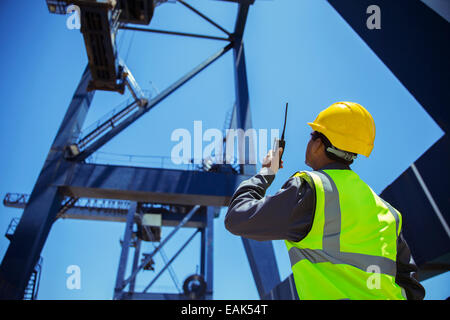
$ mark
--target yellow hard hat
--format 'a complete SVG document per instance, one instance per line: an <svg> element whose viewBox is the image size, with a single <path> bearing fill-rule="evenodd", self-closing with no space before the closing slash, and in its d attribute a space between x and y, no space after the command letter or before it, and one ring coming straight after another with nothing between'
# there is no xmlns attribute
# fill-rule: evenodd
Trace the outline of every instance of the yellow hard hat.
<svg viewBox="0 0 450 320"><path fill-rule="evenodd" d="M312 129L325 135L330 141L332 145L341 150L359 154L369 157L374 145L375 135L375 124L371 115L364 107L357 103L351 102L337 102L321 112L313 122L308 122Z"/></svg>

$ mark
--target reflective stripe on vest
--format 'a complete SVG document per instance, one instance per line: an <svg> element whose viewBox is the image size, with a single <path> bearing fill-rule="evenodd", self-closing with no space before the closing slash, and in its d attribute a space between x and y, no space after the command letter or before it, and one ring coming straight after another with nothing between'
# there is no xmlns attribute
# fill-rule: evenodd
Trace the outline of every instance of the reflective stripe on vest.
<svg viewBox="0 0 450 320"><path fill-rule="evenodd" d="M323 219L323 231L320 248L320 241L317 237L322 231L320 221L318 222L319 227L313 225L310 233L313 240L307 239L309 234L302 240L297 243L289 241L285 241L288 249L291 266L293 267L302 260L306 260L314 264L326 262L336 265L347 265L360 269L361 271L370 273L371 266L377 266L377 272L395 278L396 274L396 261L385 256L341 251L341 206L339 198L339 193L335 183L328 173L322 170L320 171L296 173L295 176L299 176L305 180L316 189L316 210L314 219ZM396 236L399 235L401 227L401 215L388 203L380 198L367 186L372 193L375 201L381 201L391 214L395 220L396 230ZM349 175L354 175L360 181L354 172L346 170ZM297 288L298 292L301 297L301 288ZM393 290L400 290L399 286ZM321 217L321 212L323 212L323 217Z"/></svg>

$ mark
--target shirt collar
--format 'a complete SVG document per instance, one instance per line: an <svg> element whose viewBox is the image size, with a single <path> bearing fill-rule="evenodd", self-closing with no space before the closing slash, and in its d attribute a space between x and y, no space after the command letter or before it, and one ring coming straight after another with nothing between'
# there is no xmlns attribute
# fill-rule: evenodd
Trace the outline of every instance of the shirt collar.
<svg viewBox="0 0 450 320"><path fill-rule="evenodd" d="M350 166L347 165L339 162L332 162L334 163L330 163L320 168L319 170L334 169L338 169L351 170Z"/></svg>

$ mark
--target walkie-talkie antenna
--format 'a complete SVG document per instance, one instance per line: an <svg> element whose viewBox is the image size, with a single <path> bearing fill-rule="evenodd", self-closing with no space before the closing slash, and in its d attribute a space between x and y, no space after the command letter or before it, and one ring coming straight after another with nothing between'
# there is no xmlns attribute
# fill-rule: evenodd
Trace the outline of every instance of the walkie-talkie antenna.
<svg viewBox="0 0 450 320"><path fill-rule="evenodd" d="M282 133L281 140L284 140L285 131L287 119L287 117L288 103L286 103L285 114L284 124Z"/></svg>
<svg viewBox="0 0 450 320"><path fill-rule="evenodd" d="M277 152L278 152L279 148L282 148L282 150L280 154L279 155L279 167L281 167L282 158L283 152L284 154L285 146L286 144L284 139L285 133L286 124L287 120L287 117L288 103L286 103L285 114L284 124L282 134L281 139L275 139L274 147L274 151Z"/></svg>

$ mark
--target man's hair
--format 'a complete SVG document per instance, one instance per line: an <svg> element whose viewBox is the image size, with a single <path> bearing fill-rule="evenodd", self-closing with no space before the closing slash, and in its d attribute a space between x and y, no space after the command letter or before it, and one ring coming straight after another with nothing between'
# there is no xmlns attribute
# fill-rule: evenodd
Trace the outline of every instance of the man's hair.
<svg viewBox="0 0 450 320"><path fill-rule="evenodd" d="M346 165L349 165L353 163L354 159L356 159L357 155L357 154L339 149L333 146L327 137L323 134L315 130L312 134L313 140L316 140L317 138L321 139L322 143L325 145L325 152L326 156L330 159Z"/></svg>

